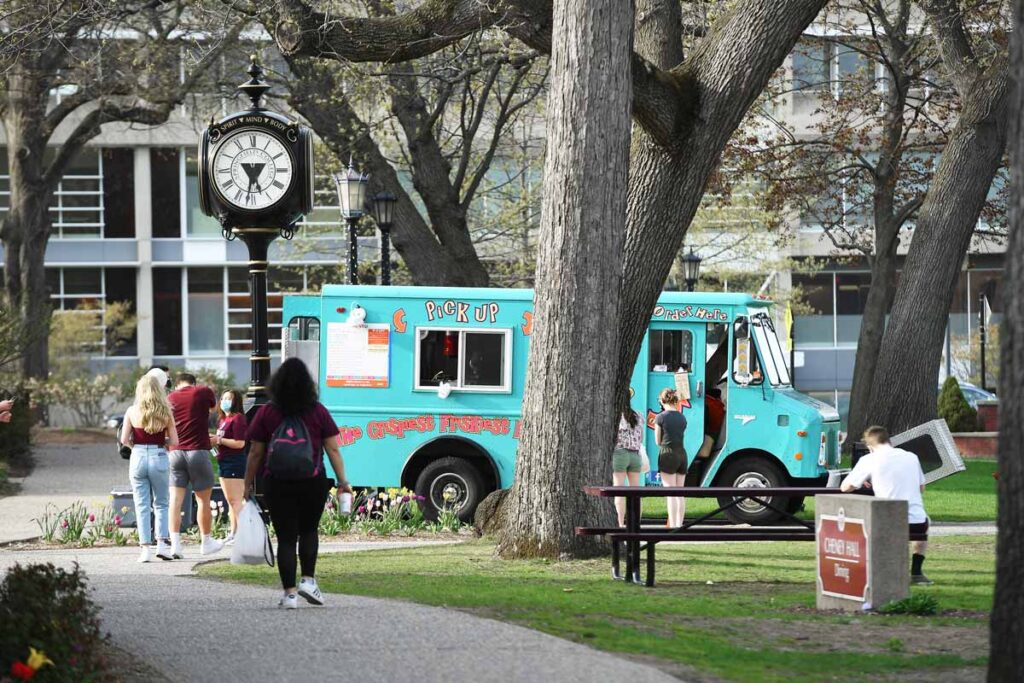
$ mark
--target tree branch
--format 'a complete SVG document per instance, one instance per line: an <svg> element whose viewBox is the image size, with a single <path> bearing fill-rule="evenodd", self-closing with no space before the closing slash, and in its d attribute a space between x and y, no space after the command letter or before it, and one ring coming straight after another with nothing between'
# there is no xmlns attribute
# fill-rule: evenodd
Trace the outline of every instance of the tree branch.
<svg viewBox="0 0 1024 683"><path fill-rule="evenodd" d="M957 4L952 0L923 0L921 4L928 16L935 31L935 35L944 63L950 74L950 78L962 98L967 93L973 80L980 74L968 34L964 24L963 16Z"/></svg>

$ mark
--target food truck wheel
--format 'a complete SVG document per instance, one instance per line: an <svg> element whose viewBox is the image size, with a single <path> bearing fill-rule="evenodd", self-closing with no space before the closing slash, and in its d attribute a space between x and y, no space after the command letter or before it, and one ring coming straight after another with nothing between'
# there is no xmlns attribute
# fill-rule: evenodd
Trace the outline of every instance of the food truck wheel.
<svg viewBox="0 0 1024 683"><path fill-rule="evenodd" d="M719 481L720 486L741 488L752 487L762 488L787 486L788 481L784 473L774 462L761 457L745 457L728 466ZM769 523L778 520L782 515L753 501L745 500L726 511L727 517L735 523L756 525ZM786 510L789 503L787 499L768 500L774 506ZM732 498L727 496L718 498L719 505L723 506L732 502Z"/></svg>
<svg viewBox="0 0 1024 683"><path fill-rule="evenodd" d="M431 521L436 520L440 510L446 506L458 509L458 517L465 523L471 523L477 506L485 495L484 487L479 473L474 466L465 460L453 457L443 457L428 464L418 477L415 488L417 494L425 498L423 513L425 518Z"/></svg>

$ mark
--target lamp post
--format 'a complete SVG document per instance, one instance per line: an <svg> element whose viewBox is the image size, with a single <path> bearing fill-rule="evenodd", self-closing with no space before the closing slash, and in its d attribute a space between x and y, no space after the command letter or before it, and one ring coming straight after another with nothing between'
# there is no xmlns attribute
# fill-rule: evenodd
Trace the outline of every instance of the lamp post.
<svg viewBox="0 0 1024 683"><path fill-rule="evenodd" d="M347 170L332 174L335 181L339 199L340 212L343 219L347 221L349 228L349 284L357 284L358 252L358 244L357 225L364 212L365 197L366 187L369 177L356 171L350 158Z"/></svg>
<svg viewBox="0 0 1024 683"><path fill-rule="evenodd" d="M397 198L394 194L387 192L376 193L372 200L372 207L374 218L380 231L381 285L387 286L391 285L390 242L390 231L393 224L393 216L394 208L397 202Z"/></svg>
<svg viewBox="0 0 1024 683"><path fill-rule="evenodd" d="M688 292L693 292L699 277L699 271L702 257L697 254L696 255L691 247L689 253L681 257L684 281Z"/></svg>

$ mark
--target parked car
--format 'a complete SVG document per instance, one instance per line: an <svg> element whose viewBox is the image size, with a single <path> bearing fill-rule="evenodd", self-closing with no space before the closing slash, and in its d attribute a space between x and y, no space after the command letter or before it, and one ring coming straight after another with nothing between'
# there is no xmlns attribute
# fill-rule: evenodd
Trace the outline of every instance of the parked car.
<svg viewBox="0 0 1024 683"><path fill-rule="evenodd" d="M979 401L988 400L998 400L998 396L995 394L970 383L958 380L961 391L969 404L973 409L977 409ZM939 388L941 392L941 382Z"/></svg>

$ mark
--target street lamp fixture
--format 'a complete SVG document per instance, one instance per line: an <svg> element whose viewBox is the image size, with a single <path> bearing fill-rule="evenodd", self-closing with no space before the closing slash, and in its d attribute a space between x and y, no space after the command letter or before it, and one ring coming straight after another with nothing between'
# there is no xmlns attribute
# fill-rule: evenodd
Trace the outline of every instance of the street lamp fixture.
<svg viewBox="0 0 1024 683"><path fill-rule="evenodd" d="M374 217L381 234L380 252L381 256L381 284L386 286L391 284L390 261L390 231L393 224L393 215L395 206L397 202L397 198L394 194L387 192L376 193L372 200L372 208Z"/></svg>
<svg viewBox="0 0 1024 683"><path fill-rule="evenodd" d="M686 286L688 292L693 292L699 277L699 273L702 257L694 252L691 247L689 253L681 257L683 276Z"/></svg>
<svg viewBox="0 0 1024 683"><path fill-rule="evenodd" d="M343 171L333 173L339 199L340 210L342 218L348 222L349 230L349 284L357 284L358 250L358 244L357 225L364 212L366 189L369 177L356 171L350 158L348 168Z"/></svg>

